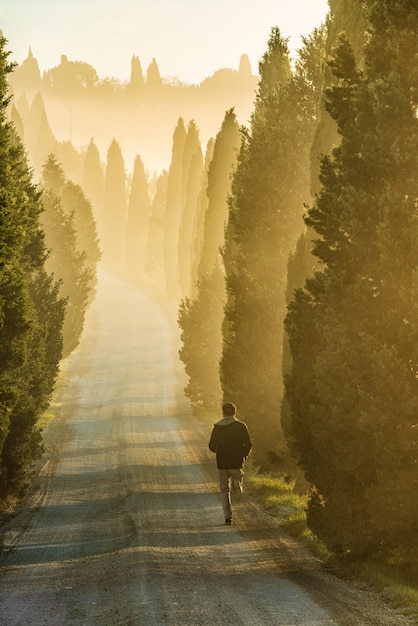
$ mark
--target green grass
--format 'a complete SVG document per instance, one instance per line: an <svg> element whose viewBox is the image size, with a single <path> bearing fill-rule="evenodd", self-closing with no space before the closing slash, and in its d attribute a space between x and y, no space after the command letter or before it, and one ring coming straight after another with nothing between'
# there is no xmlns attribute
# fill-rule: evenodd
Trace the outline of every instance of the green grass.
<svg viewBox="0 0 418 626"><path fill-rule="evenodd" d="M372 561L367 559L362 561L354 561L349 568L349 575L370 584L375 588L381 591L391 605L397 607L402 607L403 613L418 617L418 585L417 572L404 572L401 564L393 563ZM347 571L343 564L343 570Z"/></svg>
<svg viewBox="0 0 418 626"><path fill-rule="evenodd" d="M317 556L324 559L328 558L329 554L324 545L307 527L306 515L307 495L300 495L294 491L294 482L281 477L262 473L250 462L246 463L245 476L245 490L263 506L264 510L274 517L285 531L290 535L300 540L309 547L310 551Z"/></svg>
<svg viewBox="0 0 418 626"><path fill-rule="evenodd" d="M59 400L63 387L65 387L66 383L66 376L61 371L57 378L55 386L50 403L46 411L42 414L37 423L40 428L43 429L47 427L57 416L59 412L61 406L61 402Z"/></svg>
<svg viewBox="0 0 418 626"><path fill-rule="evenodd" d="M302 496L294 492L294 484L279 476L266 475L261 472L249 462L246 467L245 480L246 491L263 506L264 510L275 517L283 529L290 535L304 543L313 554L329 565L338 573L344 577L348 576L363 581L383 593L389 603L397 607L402 607L403 613L418 617L418 587L410 574L406 575L399 566L362 560L361 562L351 561L349 566L345 563L333 557L321 540L308 529L306 516L307 496Z"/></svg>

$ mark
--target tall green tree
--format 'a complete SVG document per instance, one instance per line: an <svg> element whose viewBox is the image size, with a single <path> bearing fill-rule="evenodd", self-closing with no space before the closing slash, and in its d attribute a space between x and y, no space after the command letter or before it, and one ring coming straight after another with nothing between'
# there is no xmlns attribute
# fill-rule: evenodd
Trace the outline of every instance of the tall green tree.
<svg viewBox="0 0 418 626"><path fill-rule="evenodd" d="M77 251L85 256L85 267L89 270L90 276L88 302L91 303L95 296L97 283L97 267L102 255L100 248L96 222L94 218L92 204L86 197L81 187L69 180L67 178L61 192L62 207L66 215L72 215L74 220L74 225L76 233L76 241Z"/></svg>
<svg viewBox="0 0 418 626"><path fill-rule="evenodd" d="M211 271L216 264L222 264L220 250L224 243L224 233L228 217L228 200L231 189L232 178L237 162L241 139L240 130L234 110L230 109L226 113L221 128L216 137L212 159L209 167L207 187L208 205L205 215L202 248L198 270L200 275Z"/></svg>
<svg viewBox="0 0 418 626"><path fill-rule="evenodd" d="M349 2L338 0L328 0L329 10L325 25L326 31L326 54L330 56L339 36L344 31L352 44L357 63L362 64L365 32L366 8L371 0L353 0ZM311 185L312 197L316 194L320 187L320 159L323 154L328 154L339 141L338 131L335 121L330 115L322 101L321 103L319 117L311 149ZM322 63L318 66L323 72L324 87L329 87L335 82L335 78L328 64Z"/></svg>
<svg viewBox="0 0 418 626"><path fill-rule="evenodd" d="M279 455L283 439L280 428L280 408L282 397L282 360L281 356L288 256L303 228L303 205L309 198L309 153L318 113L322 82L322 74L317 62L323 50L323 35L320 29L306 40L295 69L291 70L288 45L278 29L274 28L259 67L260 81L250 128L244 134L233 182L224 252L224 259L227 275L227 300L225 309L224 342L221 364L221 378L224 396L236 402L253 433L255 456L261 464Z"/></svg>
<svg viewBox="0 0 418 626"><path fill-rule="evenodd" d="M228 198L231 191L232 173L237 161L240 139L240 132L234 111L226 111L224 120L214 142L207 148L211 158L206 170L204 194L207 200L205 213L202 217L202 240L198 273L192 297L186 297L180 302L178 321L182 331L181 338L183 344L179 353L189 379L185 391L195 408L218 410L222 400L222 394L219 375L219 365L222 353L222 327L226 295L225 290L225 274L220 251L224 243L224 231L228 213Z"/></svg>
<svg viewBox="0 0 418 626"><path fill-rule="evenodd" d="M336 122L342 143L321 161L321 190L305 221L317 234L314 251L323 266L292 301L286 321L289 336L293 365L286 384L286 395L292 411L292 427L301 465L314 489L308 508L308 524L334 551L378 557L396 554L416 561L418 544L415 527L418 511L416 499L418 451L417 417L418 411L418 250L417 241L418 165L418 77L415 60L418 53L418 6L409 0L381 0L371 3L368 41L364 53L364 71L357 67L351 43L342 35L330 65L338 82L327 90L326 108Z"/></svg>
<svg viewBox="0 0 418 626"><path fill-rule="evenodd" d="M7 118L8 97L8 77L14 67L8 60L7 41L0 35L0 496L19 495L26 484L26 474L33 461L41 453L41 436L38 420L48 403L55 383L62 347L61 329L64 315L64 302L57 294L57 286L45 270L46 249L40 218L43 209L40 192L32 181L32 176L21 142Z"/></svg>
<svg viewBox="0 0 418 626"><path fill-rule="evenodd" d="M183 155L187 135L183 119L179 118L177 125L173 134L172 153L171 161L168 173L166 209L164 220L164 249L165 281L167 293L170 299L177 299L179 295L178 274L178 250L179 234L183 203Z"/></svg>
<svg viewBox="0 0 418 626"><path fill-rule="evenodd" d="M203 174L203 158L198 129L194 121L190 121L188 128L183 157L183 204L179 232L178 257L178 277L181 296L190 296L192 285L192 271L194 259L194 239L199 207L199 200Z"/></svg>
<svg viewBox="0 0 418 626"><path fill-rule="evenodd" d="M201 185L197 201L197 207L196 216L193 239L193 259L191 275L191 298L194 298L196 294L196 281L198 280L200 260L204 244L204 239L205 217L209 202L207 191L208 185L208 175L209 169L213 156L215 140L211 137L207 144L205 154L202 176Z"/></svg>
<svg viewBox="0 0 418 626"><path fill-rule="evenodd" d="M75 214L81 209L83 213L85 198L80 189L67 181L62 168L54 156L50 155L43 167L42 180L44 189L43 198L44 211L41 218L47 246L50 251L46 264L47 269L60 281L59 295L67 301L65 318L63 326L63 357L67 356L78 346L84 325L85 314L90 300L90 293L95 283L95 261L88 262L88 254L78 238ZM88 218L86 223L85 216L79 217L78 222L84 238L88 223L91 228L92 241L87 243L89 251L94 250L98 254L97 241L94 237L95 232ZM81 193L82 205L74 205L75 200L79 202ZM91 219L91 204L90 209L88 216ZM63 194L67 198L64 203ZM69 212L65 211L64 204Z"/></svg>
<svg viewBox="0 0 418 626"><path fill-rule="evenodd" d="M222 401L222 394L219 377L219 363L222 351L222 336L221 332L223 316L225 288L225 281L223 269L218 264L209 272L201 276L197 282L197 295L193 299L186 297L181 300L179 308L178 321L181 332L181 338L182 346L179 351L180 358L184 365L188 381L185 389L185 393L195 409L219 411Z"/></svg>

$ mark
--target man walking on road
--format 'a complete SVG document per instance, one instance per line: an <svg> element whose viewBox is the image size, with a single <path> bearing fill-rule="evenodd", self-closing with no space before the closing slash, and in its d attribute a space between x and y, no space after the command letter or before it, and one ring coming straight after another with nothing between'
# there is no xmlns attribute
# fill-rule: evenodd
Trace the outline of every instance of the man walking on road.
<svg viewBox="0 0 418 626"><path fill-rule="evenodd" d="M223 418L214 425L209 442L209 449L216 454L216 459L219 476L222 506L225 518L225 524L230 525L232 521L231 494L237 499L242 495L243 469L244 463L250 452L252 444L246 424L236 419L236 406L232 403L228 402L223 405Z"/></svg>

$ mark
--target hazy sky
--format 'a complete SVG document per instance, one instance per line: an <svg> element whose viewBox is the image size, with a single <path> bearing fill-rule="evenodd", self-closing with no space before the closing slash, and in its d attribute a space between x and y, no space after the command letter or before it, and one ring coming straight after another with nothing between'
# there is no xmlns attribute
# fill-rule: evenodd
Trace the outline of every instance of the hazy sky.
<svg viewBox="0 0 418 626"><path fill-rule="evenodd" d="M238 69L241 54L248 54L254 75L258 70L258 62L266 50L271 28L278 25L283 36L289 37L292 51L301 45L300 35L307 35L323 21L328 7L327 0L12 0L0 0L0 27L11 51L10 59L21 63L27 56L30 47L40 66L41 72L59 64L62 53L72 61L84 61L94 66L100 77L115 77L121 80L129 80L132 54L138 55L144 74L154 57L163 77L175 76L188 83L198 83L218 69L225 67Z"/></svg>

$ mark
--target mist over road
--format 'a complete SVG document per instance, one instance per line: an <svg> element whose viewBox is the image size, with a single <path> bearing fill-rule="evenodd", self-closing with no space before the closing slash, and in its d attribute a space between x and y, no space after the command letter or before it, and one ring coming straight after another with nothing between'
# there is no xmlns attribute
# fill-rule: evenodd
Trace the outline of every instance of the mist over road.
<svg viewBox="0 0 418 626"><path fill-rule="evenodd" d="M246 495L235 511L234 527L224 527L213 457L207 449L209 430L193 418L183 394L184 376L177 354L179 346L178 330L162 305L124 278L101 269L97 298L89 312L81 346L64 365L67 384L62 393L60 415L46 432L46 452L39 480L39 489L22 512L4 528L0 589L0 624L10 626L107 626L206 625L285 626L355 625L392 626L409 623L371 594L323 573L318 562L284 534Z"/></svg>

